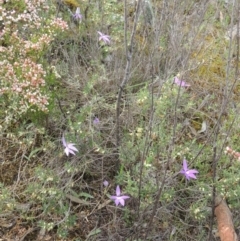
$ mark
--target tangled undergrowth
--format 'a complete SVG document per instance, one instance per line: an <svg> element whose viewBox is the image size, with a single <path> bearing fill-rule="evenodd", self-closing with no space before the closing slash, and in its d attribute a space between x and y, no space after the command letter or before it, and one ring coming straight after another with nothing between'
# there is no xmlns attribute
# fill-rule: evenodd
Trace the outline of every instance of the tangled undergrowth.
<svg viewBox="0 0 240 241"><path fill-rule="evenodd" d="M152 0L122 1L109 0L103 1L54 0L16 1L0 1L0 66L1 143L0 168L0 236L6 240L125 240L220 240L216 233L217 227L213 213L216 194L226 199L233 214L233 222L237 235L239 231L239 195L238 160L230 158L223 153L228 145L238 152L239 126L238 68L239 64L238 21L238 6L229 1L204 1L189 0L181 2Z"/></svg>

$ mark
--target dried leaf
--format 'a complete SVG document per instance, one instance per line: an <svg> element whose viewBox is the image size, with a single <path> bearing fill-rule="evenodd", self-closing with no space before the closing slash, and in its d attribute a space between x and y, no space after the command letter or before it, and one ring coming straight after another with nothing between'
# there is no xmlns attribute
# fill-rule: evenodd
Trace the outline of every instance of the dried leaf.
<svg viewBox="0 0 240 241"><path fill-rule="evenodd" d="M231 212L228 207L225 201L219 196L218 195L215 199L215 213L217 220L218 226L218 230L221 241L237 241L238 239L234 229Z"/></svg>
<svg viewBox="0 0 240 241"><path fill-rule="evenodd" d="M91 231L90 232L87 236L89 238L90 237L98 234L101 233L101 229L97 228L99 229L94 229Z"/></svg>
<svg viewBox="0 0 240 241"><path fill-rule="evenodd" d="M206 131L207 127L207 125L206 121L203 121L202 124L201 130L198 131L198 133L202 133Z"/></svg>
<svg viewBox="0 0 240 241"><path fill-rule="evenodd" d="M66 197L70 199L71 201L79 204L85 205L89 206L87 205L91 205L93 204L84 200L79 199L79 198L69 194L66 194Z"/></svg>
<svg viewBox="0 0 240 241"><path fill-rule="evenodd" d="M106 206L111 202L112 202L112 200L108 200L98 206L98 209L101 209Z"/></svg>

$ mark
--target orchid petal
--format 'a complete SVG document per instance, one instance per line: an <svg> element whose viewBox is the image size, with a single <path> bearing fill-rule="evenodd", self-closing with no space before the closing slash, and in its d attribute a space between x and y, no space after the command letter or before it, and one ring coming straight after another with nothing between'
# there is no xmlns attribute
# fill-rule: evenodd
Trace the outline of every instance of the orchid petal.
<svg viewBox="0 0 240 241"><path fill-rule="evenodd" d="M184 81L179 79L180 78L175 77L174 79L174 83L179 86L184 87L188 87L191 85L189 84Z"/></svg>
<svg viewBox="0 0 240 241"><path fill-rule="evenodd" d="M62 137L62 143L65 148L66 146L66 141L64 137L64 134Z"/></svg>
<svg viewBox="0 0 240 241"><path fill-rule="evenodd" d="M103 184L106 188L109 184L109 183L106 179L104 182L103 180Z"/></svg>
<svg viewBox="0 0 240 241"><path fill-rule="evenodd" d="M116 190L116 195L119 196L120 196L121 193L119 185L117 185Z"/></svg>
<svg viewBox="0 0 240 241"><path fill-rule="evenodd" d="M125 205L125 200L123 199L119 199L120 204L123 206Z"/></svg>
<svg viewBox="0 0 240 241"><path fill-rule="evenodd" d="M188 167L186 159L184 159L183 162L183 170L188 170Z"/></svg>

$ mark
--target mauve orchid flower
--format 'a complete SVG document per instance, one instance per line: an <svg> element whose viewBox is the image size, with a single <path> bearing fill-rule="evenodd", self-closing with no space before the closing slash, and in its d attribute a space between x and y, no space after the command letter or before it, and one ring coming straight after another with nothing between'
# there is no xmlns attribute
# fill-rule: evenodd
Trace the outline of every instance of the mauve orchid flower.
<svg viewBox="0 0 240 241"><path fill-rule="evenodd" d="M62 143L65 148L64 151L68 157L70 153L71 154L75 155L75 152L78 152L77 148L73 145L76 145L72 143L67 143L63 135L62 139Z"/></svg>
<svg viewBox="0 0 240 241"><path fill-rule="evenodd" d="M98 117L95 117L93 121L94 126L95 125L97 125L101 122L100 121Z"/></svg>
<svg viewBox="0 0 240 241"><path fill-rule="evenodd" d="M82 16L80 12L80 8L78 6L75 13L73 16L74 19L80 21L82 20Z"/></svg>
<svg viewBox="0 0 240 241"><path fill-rule="evenodd" d="M189 87L190 85L191 84L187 84L185 81L178 79L180 78L175 77L174 79L174 83L179 86L184 87Z"/></svg>
<svg viewBox="0 0 240 241"><path fill-rule="evenodd" d="M116 196L111 196L110 199L114 201L117 207L120 203L120 205L125 206L125 200L131 197L124 195L121 196L121 191L119 185L117 185L116 190Z"/></svg>
<svg viewBox="0 0 240 241"><path fill-rule="evenodd" d="M103 180L103 184L106 188L109 184L109 183L106 179L104 182Z"/></svg>
<svg viewBox="0 0 240 241"><path fill-rule="evenodd" d="M198 179L197 178L195 174L200 173L195 169L188 169L188 166L187 161L185 158L183 161L183 167L180 172L182 174L186 177L187 181L188 180L192 179L190 178L194 179Z"/></svg>
<svg viewBox="0 0 240 241"><path fill-rule="evenodd" d="M110 42L110 36L108 35L106 35L99 31L97 31L100 36L99 39L100 42L102 40L104 43L109 44Z"/></svg>

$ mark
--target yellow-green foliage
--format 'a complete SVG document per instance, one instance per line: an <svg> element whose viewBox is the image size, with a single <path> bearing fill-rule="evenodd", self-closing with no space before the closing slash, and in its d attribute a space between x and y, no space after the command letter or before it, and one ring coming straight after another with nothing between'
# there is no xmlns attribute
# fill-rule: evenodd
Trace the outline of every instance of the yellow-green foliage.
<svg viewBox="0 0 240 241"><path fill-rule="evenodd" d="M79 1L75 0L63 0L64 4L68 5L70 8L75 8L80 7L80 5Z"/></svg>
<svg viewBox="0 0 240 241"><path fill-rule="evenodd" d="M226 77L227 63L229 44L229 40L225 39L226 34L226 30L229 24L225 19L229 17L229 13L225 11L225 9L218 4L213 3L209 5L204 17L205 20L201 26L198 34L193 44L194 46L192 47L193 51L190 57L191 67L190 75L191 79L196 81L200 85L205 88L208 88L212 90L220 86L225 83Z"/></svg>
<svg viewBox="0 0 240 241"><path fill-rule="evenodd" d="M192 78L200 81L201 85L207 86L211 88L211 87L218 86L225 81L226 73L227 60L225 57L225 50L228 44L226 41L219 39L215 39L214 36L208 36L203 40L204 42L201 48L198 52L194 52L192 56L193 61L198 67L191 71Z"/></svg>

